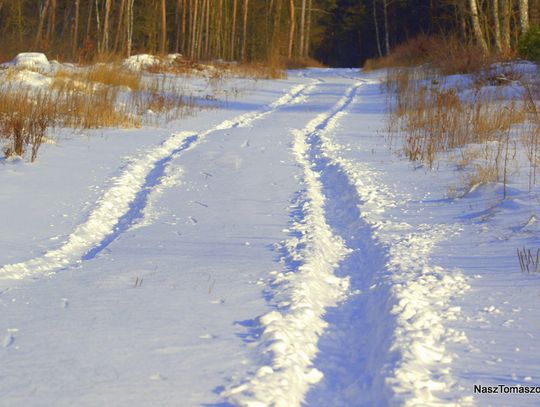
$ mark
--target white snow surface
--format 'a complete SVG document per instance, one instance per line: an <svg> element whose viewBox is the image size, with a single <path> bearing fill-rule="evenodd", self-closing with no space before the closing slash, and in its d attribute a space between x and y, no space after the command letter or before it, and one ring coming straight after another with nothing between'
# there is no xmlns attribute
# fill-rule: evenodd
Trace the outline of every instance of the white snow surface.
<svg viewBox="0 0 540 407"><path fill-rule="evenodd" d="M36 52L27 52L23 53L20 53L7 65L23 69L46 69L50 67L50 63L46 55L42 53Z"/></svg>
<svg viewBox="0 0 540 407"><path fill-rule="evenodd" d="M417 167L395 153L384 122L386 96L380 84L383 72L363 73L353 69L314 69L290 72L287 80L262 81L236 99L223 99L220 107L159 127L128 130L108 129L77 134L57 128L57 143L44 145L35 164L13 159L0 161L0 211L4 214L0 229L0 406L244 406L248 407L343 406L539 405L540 395L474 394L473 385L540 386L537 318L540 277L520 272L515 247L533 247L538 241L536 198L517 181L509 185L510 199L500 201L501 185L483 185L459 199L447 199L447 186L456 176L456 166L444 165L436 172Z"/></svg>
<svg viewBox="0 0 540 407"><path fill-rule="evenodd" d="M138 55L133 55L127 58L122 62L122 66L127 69L134 71L140 71L145 70L151 68L159 63L159 58L153 55L147 54L136 54Z"/></svg>

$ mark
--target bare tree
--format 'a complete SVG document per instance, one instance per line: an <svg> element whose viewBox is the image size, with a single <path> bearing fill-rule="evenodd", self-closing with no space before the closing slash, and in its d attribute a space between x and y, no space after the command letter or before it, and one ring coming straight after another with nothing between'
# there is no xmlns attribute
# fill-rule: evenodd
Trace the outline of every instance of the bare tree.
<svg viewBox="0 0 540 407"><path fill-rule="evenodd" d="M191 43L190 56L194 58L196 54L197 36L197 26L198 4L198 0L194 0L194 7L192 15L192 23L190 27L191 31Z"/></svg>
<svg viewBox="0 0 540 407"><path fill-rule="evenodd" d="M498 0L494 0L492 4L493 14L493 19L494 27L493 25L494 33L494 39L496 50L499 54L502 50L501 32L500 21L500 16Z"/></svg>
<svg viewBox="0 0 540 407"><path fill-rule="evenodd" d="M99 5L98 0L95 0L96 16L97 31L98 35L97 34L98 40L97 46L98 50L98 53L101 54L102 50L102 43L100 35L101 35L101 23L100 18Z"/></svg>
<svg viewBox="0 0 540 407"><path fill-rule="evenodd" d="M529 8L529 17L531 25L538 27L540 26L540 0L528 0L530 1Z"/></svg>
<svg viewBox="0 0 540 407"><path fill-rule="evenodd" d="M206 58L209 56L210 36L210 19L211 13L210 0L206 0L207 6L206 5L207 12L206 10L205 31L205 41L204 54Z"/></svg>
<svg viewBox="0 0 540 407"><path fill-rule="evenodd" d="M529 27L529 9L528 0L519 0L519 6L520 24L520 28L522 33L524 33L528 31Z"/></svg>
<svg viewBox="0 0 540 407"><path fill-rule="evenodd" d="M295 30L295 9L294 0L290 0L290 29L289 34L288 55L288 59L292 58L293 52L293 46Z"/></svg>
<svg viewBox="0 0 540 407"><path fill-rule="evenodd" d="M469 4L470 8L472 23L474 35L477 42L481 47L483 52L486 53L488 52L488 47L481 28L479 15L478 6L476 0L469 0Z"/></svg>
<svg viewBox="0 0 540 407"><path fill-rule="evenodd" d="M511 0L500 0L500 6L499 8L501 16L501 42L502 47L506 50L510 50L510 26L511 4Z"/></svg>
<svg viewBox="0 0 540 407"><path fill-rule="evenodd" d="M105 13L103 27L102 51L104 52L108 52L109 50L109 20L110 16L111 2L110 0L106 0L105 7Z"/></svg>
<svg viewBox="0 0 540 407"><path fill-rule="evenodd" d="M306 4L306 0L302 0L301 10L300 23L300 45L299 43L300 50L299 52L301 56L304 56L304 50L305 32L305 28Z"/></svg>
<svg viewBox="0 0 540 407"><path fill-rule="evenodd" d="M75 54L78 46L78 40L79 24L80 2L80 0L76 0L75 3L75 11L74 24L72 38L72 53Z"/></svg>
<svg viewBox="0 0 540 407"><path fill-rule="evenodd" d="M216 37L216 47L215 51L217 56L221 58L223 54L222 53L221 33L222 29L223 9L223 0L219 0L219 4L217 20Z"/></svg>
<svg viewBox="0 0 540 407"><path fill-rule="evenodd" d="M389 30L388 15L388 0L383 0L383 7L384 25L385 37L384 35L385 43L385 55L388 55L390 52Z"/></svg>
<svg viewBox="0 0 540 407"><path fill-rule="evenodd" d="M160 52L163 56L166 53L167 49L167 28L166 7L166 0L162 0L161 3L161 29L160 48Z"/></svg>
<svg viewBox="0 0 540 407"><path fill-rule="evenodd" d="M308 57L310 52L311 36L312 13L312 0L308 0L308 13L307 24L306 35L304 53L304 57Z"/></svg>
<svg viewBox="0 0 540 407"><path fill-rule="evenodd" d="M51 0L50 6L49 9L49 17L47 26L46 39L46 43L48 47L49 43L50 45L51 39L54 35L56 24L56 16L57 4L57 0Z"/></svg>
<svg viewBox="0 0 540 407"><path fill-rule="evenodd" d="M119 10L118 23L115 36L114 44L113 48L114 52L117 52L119 48L120 39L122 32L122 31L124 24L125 0L121 0L120 6Z"/></svg>
<svg viewBox="0 0 540 407"><path fill-rule="evenodd" d="M235 43L236 35L235 37L236 27L237 7L237 0L234 0L233 5L232 29L231 31L230 50L230 58L232 61L235 57Z"/></svg>
<svg viewBox="0 0 540 407"><path fill-rule="evenodd" d="M37 47L41 41L43 28L46 15L47 15L48 8L49 6L50 0L46 0L43 6L39 11L39 21L35 39L35 46Z"/></svg>
<svg viewBox="0 0 540 407"><path fill-rule="evenodd" d="M132 47L133 31L133 23L134 11L133 13L134 0L127 0L127 4L126 17L127 21L126 26L126 54L128 58L131 54Z"/></svg>
<svg viewBox="0 0 540 407"><path fill-rule="evenodd" d="M379 29L377 14L377 1L373 0L372 4L373 10L373 14L375 30L376 42L379 57L383 56L381 47Z"/></svg>
<svg viewBox="0 0 540 407"><path fill-rule="evenodd" d="M244 61L246 60L246 56L247 34L247 24L248 16L249 0L244 0L244 7L243 24L242 45L241 56L241 60Z"/></svg>

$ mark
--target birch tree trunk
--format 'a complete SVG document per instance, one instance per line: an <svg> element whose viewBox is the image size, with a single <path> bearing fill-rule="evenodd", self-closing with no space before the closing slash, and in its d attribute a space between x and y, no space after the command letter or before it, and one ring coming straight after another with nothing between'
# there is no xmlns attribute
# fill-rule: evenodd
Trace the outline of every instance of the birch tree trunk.
<svg viewBox="0 0 540 407"><path fill-rule="evenodd" d="M519 0L520 25L521 33L524 33L528 31L529 27L529 17L528 4L528 0Z"/></svg>
<svg viewBox="0 0 540 407"><path fill-rule="evenodd" d="M487 54L488 52L488 47L483 34L480 23L478 9L476 0L469 0L469 3L471 14L472 23L474 35L477 42L480 46L483 52Z"/></svg>

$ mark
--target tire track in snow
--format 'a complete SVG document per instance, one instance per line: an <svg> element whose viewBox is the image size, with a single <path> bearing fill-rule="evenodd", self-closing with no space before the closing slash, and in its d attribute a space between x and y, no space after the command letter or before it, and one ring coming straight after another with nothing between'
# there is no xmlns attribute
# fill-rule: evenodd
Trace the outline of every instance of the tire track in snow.
<svg viewBox="0 0 540 407"><path fill-rule="evenodd" d="M305 190L300 195L298 211L302 216L291 228L296 235L283 244L294 268L286 273L277 273L272 285L274 300L278 302L276 310L258 318L262 331L260 346L267 363L241 384L224 391L222 395L235 405L250 407L293 407L302 405L307 391L322 379L323 373L313 366L320 338L328 324L323 318L327 308L334 306L347 298L349 293L349 277L337 277L336 273L351 257L351 250L366 249L346 246L355 239L337 234L325 211L329 201L339 199L324 193L344 187L349 195L347 205L355 205L371 233L370 239L383 244L377 251L380 277L387 282L385 287L374 285L368 309L380 313L366 335L373 335L369 343L378 346L365 352L384 351L383 355L376 355L362 368L377 370L365 373L367 386L355 388L345 387L345 398L340 394L312 400L317 405L403 405L407 406L470 405L470 396L452 402L443 396L454 384L450 367L452 356L446 350L446 343L467 340L462 333L445 327L444 320L457 318L460 310L448 304L469 287L459 270L446 270L430 263L430 253L437 244L451 234L460 232L455 225L422 225L415 227L406 223L385 220L383 215L386 208L398 206L399 200L368 166L350 161L340 155L342 147L332 142L331 135L355 98L357 90L362 83L356 82L330 112L318 116L301 131L294 131L294 154L304 173ZM354 387L358 378L352 377L350 381ZM329 185L336 181L347 185ZM387 325L381 329L380 318Z"/></svg>
<svg viewBox="0 0 540 407"><path fill-rule="evenodd" d="M336 305L349 294L349 278L339 278L333 272L350 251L342 239L334 234L325 217L325 198L320 175L312 167L309 139L332 131L337 125L336 117L351 103L355 92L362 83L358 83L347 90L346 94L327 112L319 115L309 122L303 130L293 130L294 141L293 152L298 165L302 168L305 190L301 192L298 207L301 217L292 226L293 233L297 235L284 243L284 248L297 265L287 272L277 274L274 280L275 298L283 299L276 309L258 318L263 329L260 343L262 354L268 356L268 364L262 367L243 383L222 392L222 396L239 406L260 407L266 406L291 407L300 406L309 387L322 378L322 373L311 365L318 351L317 343L327 324L323 318L327 308Z"/></svg>
<svg viewBox="0 0 540 407"><path fill-rule="evenodd" d="M390 221L383 217L386 208L399 206L399 200L380 179L377 173L367 165L343 158L339 153L344 149L333 141L328 133L319 133L312 141L312 162L320 166L321 173L330 166L336 167L346 177L348 184L356 190L356 198L360 216L371 226L373 238L384 245L387 252L384 277L390 284L385 287L375 287L375 290L386 290L390 297L375 295L371 305L377 310L390 309L390 314L381 318L394 318L392 331L380 333L378 326L370 335L387 335L382 339L391 342L386 357L387 368L381 373L388 375L383 380L392 393L388 398L383 395L384 389L380 387L381 380L376 380L379 386L361 389L352 395L371 401L367 405L378 405L397 404L407 406L459 406L472 404L471 396L449 401L444 395L455 385L450 367L452 356L446 349L447 343L467 341L464 333L445 327L445 320L456 320L460 312L459 307L449 306L450 302L469 288L463 274L458 270L446 270L430 262L430 254L436 245L450 236L460 232L459 226L450 224L424 224L415 227L407 223ZM339 120L339 116L346 113L341 111L331 120ZM383 368L384 360L378 366ZM363 402L357 398L355 403Z"/></svg>
<svg viewBox="0 0 540 407"><path fill-rule="evenodd" d="M132 160L120 175L112 179L111 186L101 197L85 222L79 224L60 247L47 251L41 256L23 262L5 265L0 268L0 279L21 279L33 276L50 274L94 257L141 217L150 192L160 183L169 163L182 152L195 147L207 136L216 131L232 129L238 127L245 127L285 106L294 104L308 88L315 86L316 80L314 83L297 85L262 110L245 113L230 120L226 120L214 127L201 133L183 132L172 135L160 145L148 151L143 157Z"/></svg>

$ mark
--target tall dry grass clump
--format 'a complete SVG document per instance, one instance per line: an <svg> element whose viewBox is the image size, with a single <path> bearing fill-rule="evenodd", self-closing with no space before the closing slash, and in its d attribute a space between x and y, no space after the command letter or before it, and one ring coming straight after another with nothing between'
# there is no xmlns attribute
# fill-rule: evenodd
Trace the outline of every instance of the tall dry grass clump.
<svg viewBox="0 0 540 407"><path fill-rule="evenodd" d="M441 156L456 160L455 164L461 169L469 168L468 175L465 181L467 189L485 182L504 182L505 188L510 174L509 167L516 156L516 145L521 141L530 164L529 187L535 183L537 167L540 161L540 115L537 109L532 90L520 73L512 71L512 65L503 69L499 66L495 70L487 69L462 78L462 83L454 77L451 83L437 70L431 67L419 68L396 68L388 70L388 78L385 84L391 95L388 100L388 132L401 140L404 154L409 160L422 162L430 168L434 167Z"/></svg>
<svg viewBox="0 0 540 407"><path fill-rule="evenodd" d="M117 64L98 64L87 69L83 76L83 79L88 82L99 83L111 87L126 87L132 90L138 90L141 86L141 74L121 69L121 67Z"/></svg>
<svg viewBox="0 0 540 407"><path fill-rule="evenodd" d="M14 155L23 156L30 147L30 158L33 163L37 157L38 151L45 138L47 129L54 124L57 113L54 103L51 103L50 95L45 92L31 92L28 90L20 90L8 89L0 92L0 138L5 140L4 154L7 158Z"/></svg>
<svg viewBox="0 0 540 407"><path fill-rule="evenodd" d="M368 71L375 69L405 67L413 67L427 65L444 75L476 73L481 71L495 62L515 60L517 53L510 51L499 54L485 54L480 47L472 43L466 43L454 36L436 36L420 35L392 48L390 55L380 58L366 60L363 68Z"/></svg>
<svg viewBox="0 0 540 407"><path fill-rule="evenodd" d="M137 127L145 123L154 124L183 117L192 113L196 107L195 100L191 96L186 97L175 83L174 78L156 74L144 79L141 74L124 71L117 63L86 68L59 70L51 74L48 88L40 88L18 83L19 71L3 72L4 83L0 93L0 139L4 142L4 157L29 155L32 162L36 159L39 148L45 139L48 130L57 127L65 127L75 129L91 129L107 127Z"/></svg>

